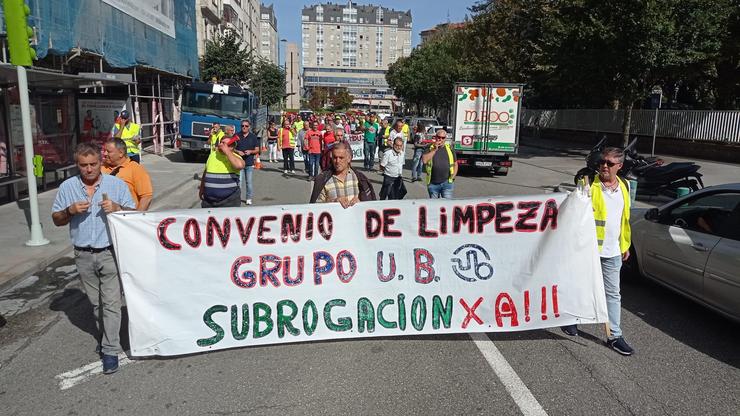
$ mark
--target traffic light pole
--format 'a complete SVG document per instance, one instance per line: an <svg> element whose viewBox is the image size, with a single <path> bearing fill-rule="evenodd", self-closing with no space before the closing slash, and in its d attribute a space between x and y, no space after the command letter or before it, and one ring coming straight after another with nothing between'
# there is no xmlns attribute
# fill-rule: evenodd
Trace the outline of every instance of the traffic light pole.
<svg viewBox="0 0 740 416"><path fill-rule="evenodd" d="M49 244L49 240L44 238L40 222L38 204L37 186L33 163L33 146L30 113L30 104L27 79L26 68L18 64L17 71L18 83L22 124L26 173L28 188L31 223L30 229L31 233L31 238L26 243L27 246L40 246Z"/></svg>

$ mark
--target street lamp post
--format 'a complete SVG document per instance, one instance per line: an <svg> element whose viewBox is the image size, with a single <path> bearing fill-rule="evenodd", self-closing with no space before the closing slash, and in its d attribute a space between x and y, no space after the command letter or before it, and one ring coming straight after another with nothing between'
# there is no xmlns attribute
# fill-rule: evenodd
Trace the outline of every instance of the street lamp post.
<svg viewBox="0 0 740 416"><path fill-rule="evenodd" d="M280 39L279 43L278 44L278 65L279 67L280 55L280 51L279 53L280 48L279 47L280 43L286 43L287 41L287 39ZM284 57L283 61L283 65L284 75L286 72L286 60ZM287 99L285 99L285 102L280 104L283 104L283 109L287 108Z"/></svg>

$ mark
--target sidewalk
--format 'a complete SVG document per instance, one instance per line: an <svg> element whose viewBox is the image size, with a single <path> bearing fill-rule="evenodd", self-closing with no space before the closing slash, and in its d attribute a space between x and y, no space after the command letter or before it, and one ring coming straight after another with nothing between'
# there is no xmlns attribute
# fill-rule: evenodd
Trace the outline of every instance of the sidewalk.
<svg viewBox="0 0 740 416"><path fill-rule="evenodd" d="M44 237L50 241L48 245L37 247L29 247L24 244L30 237L30 210L27 198L0 206L0 264L0 291L9 287L19 280L44 268L61 257L72 255L72 245L69 236L69 226L56 227L51 220L51 208L58 189L53 189L38 194L39 214ZM194 174L201 174L203 167L203 163L184 163L179 153L167 148L164 157L144 153L142 163L151 176L154 189L154 198L150 209L154 210L191 207L197 203L197 187L199 182L194 179Z"/></svg>

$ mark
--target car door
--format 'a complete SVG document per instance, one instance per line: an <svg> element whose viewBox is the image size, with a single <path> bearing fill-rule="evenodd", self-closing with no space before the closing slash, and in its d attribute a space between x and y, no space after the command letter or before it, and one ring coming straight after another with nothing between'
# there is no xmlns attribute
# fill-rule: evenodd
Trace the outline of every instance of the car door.
<svg viewBox="0 0 740 416"><path fill-rule="evenodd" d="M723 237L711 252L705 270L704 283L705 300L714 306L735 319L740 321L740 202L729 216L727 221L720 224L720 235Z"/></svg>
<svg viewBox="0 0 740 416"><path fill-rule="evenodd" d="M731 201L738 194L720 193L700 194L693 198L688 198L661 211L657 221L644 221L645 229L643 235L643 270L649 276L696 298L703 298L704 288L704 271L711 252L721 239L717 232L707 227L707 221L715 217L718 211L730 211Z"/></svg>

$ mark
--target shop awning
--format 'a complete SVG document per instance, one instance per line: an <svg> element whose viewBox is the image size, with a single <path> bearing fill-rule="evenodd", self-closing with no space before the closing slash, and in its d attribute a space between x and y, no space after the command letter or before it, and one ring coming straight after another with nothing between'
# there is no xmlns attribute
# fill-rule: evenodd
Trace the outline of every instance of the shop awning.
<svg viewBox="0 0 740 416"><path fill-rule="evenodd" d="M92 74L88 73L80 75L65 74L41 68L33 68L27 68L27 75L29 87L59 89L70 89L119 86L131 83L115 74L115 76L106 76L106 74ZM0 84L13 84L17 83L17 71L15 66L7 64L0 64Z"/></svg>

